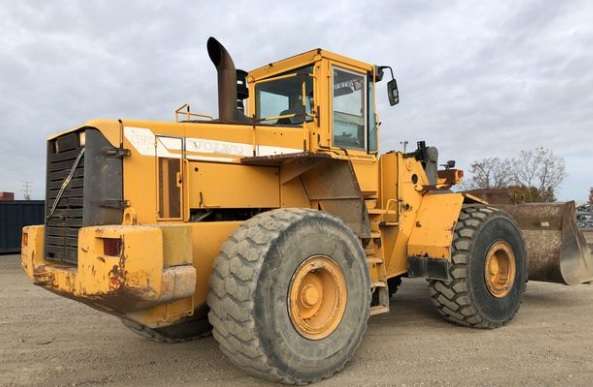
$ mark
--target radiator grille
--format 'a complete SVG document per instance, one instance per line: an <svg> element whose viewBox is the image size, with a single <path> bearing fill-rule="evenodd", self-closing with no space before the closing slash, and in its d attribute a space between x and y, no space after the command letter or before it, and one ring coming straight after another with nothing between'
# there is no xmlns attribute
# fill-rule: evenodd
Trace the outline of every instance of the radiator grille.
<svg viewBox="0 0 593 387"><path fill-rule="evenodd" d="M78 231L83 225L84 170L84 155L76 168L70 183L63 193L52 216L46 220L45 237L45 245L46 259L54 262L73 265L77 263ZM60 189L64 181L69 174L76 160L82 149L80 142L80 132L74 132L57 138L48 142L46 201L46 217L48 216Z"/></svg>

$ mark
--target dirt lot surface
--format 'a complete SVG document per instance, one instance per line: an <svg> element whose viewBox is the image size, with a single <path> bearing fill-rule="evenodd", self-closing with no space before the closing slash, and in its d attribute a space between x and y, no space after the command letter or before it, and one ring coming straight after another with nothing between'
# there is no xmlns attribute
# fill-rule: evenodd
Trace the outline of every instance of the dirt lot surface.
<svg viewBox="0 0 593 387"><path fill-rule="evenodd" d="M453 326L441 320L430 303L426 286L423 280L408 280L393 299L390 314L371 318L367 336L352 362L343 372L316 386L386 386L390 385L413 386L484 385L488 386L593 385L593 286L583 285L572 288L548 284L530 283L521 309L516 319L509 326L493 331L475 330ZM269 385L246 375L227 362L211 337L183 344L158 344L147 341L130 332L115 318L95 311L81 304L61 298L32 285L21 271L17 256L0 256L0 385L123 385L130 386L163 385Z"/></svg>

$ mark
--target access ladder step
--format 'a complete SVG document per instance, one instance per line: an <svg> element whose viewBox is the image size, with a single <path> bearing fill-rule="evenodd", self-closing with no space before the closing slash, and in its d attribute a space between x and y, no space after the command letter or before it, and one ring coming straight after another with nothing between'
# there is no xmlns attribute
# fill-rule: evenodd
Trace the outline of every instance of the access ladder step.
<svg viewBox="0 0 593 387"><path fill-rule="evenodd" d="M373 304L371 307L371 315L374 315L389 312L389 291L386 282L380 281L372 284L371 286L373 290Z"/></svg>
<svg viewBox="0 0 593 387"><path fill-rule="evenodd" d="M372 316L389 312L389 306L377 305L376 306L372 306L370 309L370 315Z"/></svg>

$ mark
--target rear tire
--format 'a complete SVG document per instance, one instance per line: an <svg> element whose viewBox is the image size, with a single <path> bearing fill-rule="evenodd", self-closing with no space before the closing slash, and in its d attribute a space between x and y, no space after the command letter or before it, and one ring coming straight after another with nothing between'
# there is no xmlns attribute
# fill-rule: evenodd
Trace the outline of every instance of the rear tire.
<svg viewBox="0 0 593 387"><path fill-rule="evenodd" d="M364 252L358 238L341 220L320 211L305 209L279 209L257 215L247 221L224 243L211 276L208 303L210 307L209 319L214 328L213 335L223 353L236 365L252 375L287 384L306 384L329 377L342 369L359 346L366 331L370 304L370 281ZM347 302L340 301L341 313L328 314L330 328L315 337L316 332L310 332L309 338L305 337L307 325L300 326L299 321L310 318L299 314L300 320L295 318L293 290L293 284L302 283L302 269L314 257L322 257L335 272L345 286ZM319 279L314 280L323 282L321 298L315 293L304 293L303 300L312 302L334 298L339 291ZM322 315L323 305L314 316ZM323 267L319 271L325 273Z"/></svg>
<svg viewBox="0 0 593 387"><path fill-rule="evenodd" d="M527 281L527 262L524 242L519 228L509 215L499 210L482 205L465 205L460 214L452 245L452 264L449 271L450 281L429 280L429 284L433 303L445 319L456 324L477 328L497 328L511 321L518 311ZM507 274L502 281L502 285L488 280L489 269L487 267L488 258L499 249L503 252L508 249L507 260ZM499 272L498 267L494 271Z"/></svg>

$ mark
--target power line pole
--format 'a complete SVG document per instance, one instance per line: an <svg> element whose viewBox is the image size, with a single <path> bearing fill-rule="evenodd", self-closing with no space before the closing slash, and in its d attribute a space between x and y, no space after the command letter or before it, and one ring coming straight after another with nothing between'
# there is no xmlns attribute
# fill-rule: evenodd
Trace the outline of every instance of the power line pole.
<svg viewBox="0 0 593 387"><path fill-rule="evenodd" d="M25 181L23 184L23 188L22 188L24 195L24 199L27 200L31 200L31 190L32 186L30 181Z"/></svg>
<svg viewBox="0 0 593 387"><path fill-rule="evenodd" d="M403 147L403 153L406 153L408 143L410 143L406 140L404 141L400 141L400 143Z"/></svg>

